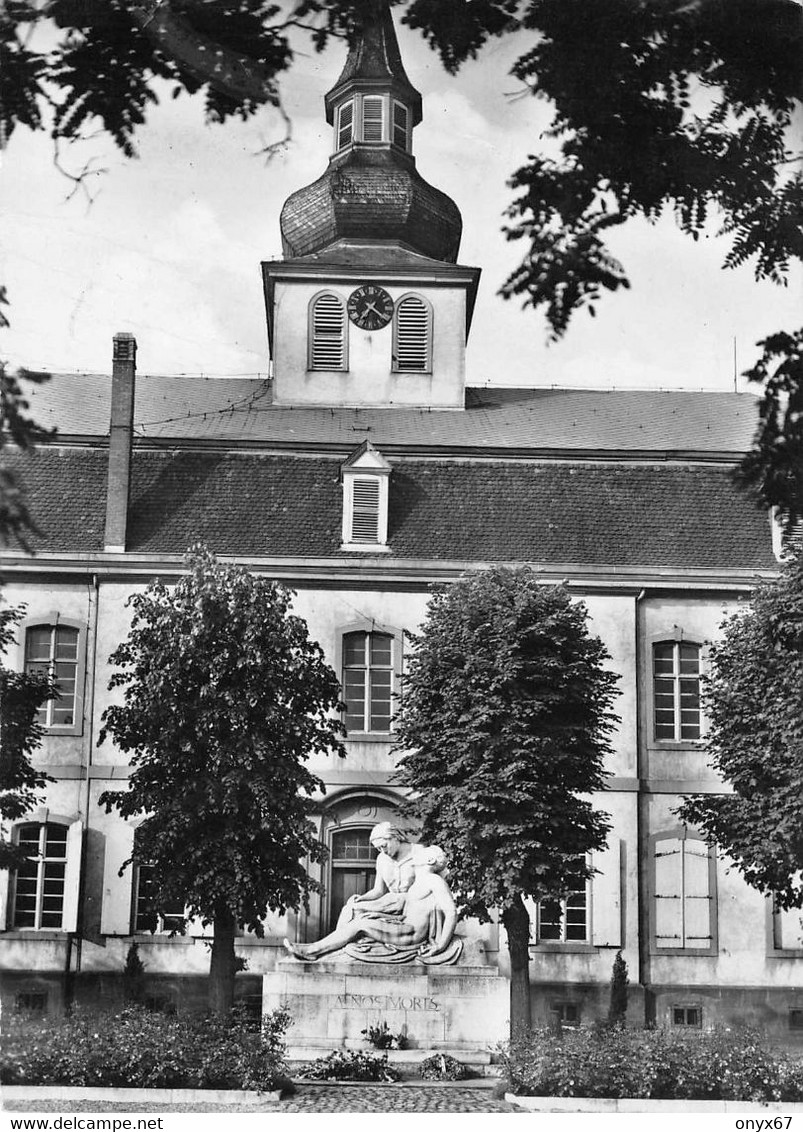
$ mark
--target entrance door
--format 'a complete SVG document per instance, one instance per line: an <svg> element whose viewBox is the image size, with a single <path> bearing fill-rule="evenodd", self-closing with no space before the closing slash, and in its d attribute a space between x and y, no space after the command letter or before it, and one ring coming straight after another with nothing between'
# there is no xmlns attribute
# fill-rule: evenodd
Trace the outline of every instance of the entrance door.
<svg viewBox="0 0 803 1132"><path fill-rule="evenodd" d="M376 851L369 843L370 828L352 828L333 832L331 840L329 902L329 931L333 930L342 907L352 895L361 894L372 888L375 876Z"/></svg>

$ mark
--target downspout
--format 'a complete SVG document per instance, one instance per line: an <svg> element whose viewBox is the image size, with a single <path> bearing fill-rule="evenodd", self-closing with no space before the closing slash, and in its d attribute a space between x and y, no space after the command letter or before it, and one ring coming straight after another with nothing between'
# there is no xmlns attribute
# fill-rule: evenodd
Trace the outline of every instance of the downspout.
<svg viewBox="0 0 803 1132"><path fill-rule="evenodd" d="M639 983L644 993L644 1023L650 1025L655 1019L654 1002L650 988L651 982L649 935L648 879L645 870L650 867L642 848L644 844L644 834L648 824L646 809L647 799L643 789L645 779L644 766L644 745L646 722L644 716L644 682L650 678L642 657L641 604L648 592L642 588L635 600L635 630L634 634L636 685L636 765L637 787L636 826L636 850L637 872Z"/></svg>
<svg viewBox="0 0 803 1132"><path fill-rule="evenodd" d="M99 593L100 584L99 577L95 572L92 576L92 587L94 598L90 592L90 629L87 646L86 679L88 683L87 734L83 773L79 801L79 814L82 825L82 847L79 880L78 905L76 931L69 934L65 965L66 1003L69 1008L73 999L73 977L82 970L82 947L85 925L85 905L86 871L88 856L91 773L94 728L95 688L97 655ZM73 968L72 959L73 950L75 955L75 963Z"/></svg>

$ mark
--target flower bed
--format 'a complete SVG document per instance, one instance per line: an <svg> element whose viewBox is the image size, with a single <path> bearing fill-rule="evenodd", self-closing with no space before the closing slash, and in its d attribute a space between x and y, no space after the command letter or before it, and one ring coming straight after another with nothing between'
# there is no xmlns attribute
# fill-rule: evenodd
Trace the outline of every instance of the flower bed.
<svg viewBox="0 0 803 1132"><path fill-rule="evenodd" d="M767 1102L803 1100L803 1066L799 1057L766 1047L760 1034L751 1030L717 1030L696 1034L680 1034L664 1030L630 1030L621 1028L565 1030L558 1036L552 1031L536 1031L505 1045L500 1051L513 1094L561 1097L724 1100Z"/></svg>
<svg viewBox="0 0 803 1132"><path fill-rule="evenodd" d="M267 1017L260 1033L235 1013L230 1019L189 1015L169 1016L130 1006L119 1013L101 1014L78 1010L64 1019L45 1018L36 1020L13 1018L5 1020L0 1066L0 1083L7 1085L58 1085L92 1087L167 1088L273 1090L290 1085L284 1061L284 1033L291 1019L282 1009Z"/></svg>
<svg viewBox="0 0 803 1132"><path fill-rule="evenodd" d="M324 1057L305 1065L300 1074L308 1080L333 1080L379 1082L394 1082L399 1080L401 1076L399 1070L389 1064L387 1054L380 1055L357 1051L337 1050Z"/></svg>

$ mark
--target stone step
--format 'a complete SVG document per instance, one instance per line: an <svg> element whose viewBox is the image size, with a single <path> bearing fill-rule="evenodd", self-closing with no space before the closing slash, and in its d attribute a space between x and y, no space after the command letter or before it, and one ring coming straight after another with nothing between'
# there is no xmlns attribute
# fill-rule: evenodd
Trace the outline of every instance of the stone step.
<svg viewBox="0 0 803 1132"><path fill-rule="evenodd" d="M287 1046L285 1059L292 1071L302 1064L325 1057L337 1049L357 1050L368 1053L387 1054L388 1062L396 1066L403 1072L415 1073L415 1068L428 1058L440 1054L453 1057L467 1066L478 1076L497 1076L497 1067L493 1064L491 1052L486 1049L468 1048L453 1044L445 1045L436 1045L430 1048L397 1050L376 1050L363 1042L346 1040L343 1044L332 1043L324 1046L320 1041L313 1044L295 1043Z"/></svg>

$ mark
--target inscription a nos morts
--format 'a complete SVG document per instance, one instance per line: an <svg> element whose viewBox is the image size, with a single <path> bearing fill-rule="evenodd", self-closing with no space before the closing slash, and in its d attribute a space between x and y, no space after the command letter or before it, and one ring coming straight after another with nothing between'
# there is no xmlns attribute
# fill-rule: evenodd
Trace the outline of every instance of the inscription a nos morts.
<svg viewBox="0 0 803 1132"><path fill-rule="evenodd" d="M371 1009L412 1011L440 1011L439 1001L433 996L397 996L386 994L365 995L344 993L337 996L337 1006L342 1009L354 1009L358 1010Z"/></svg>

